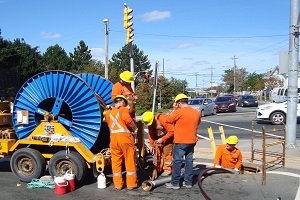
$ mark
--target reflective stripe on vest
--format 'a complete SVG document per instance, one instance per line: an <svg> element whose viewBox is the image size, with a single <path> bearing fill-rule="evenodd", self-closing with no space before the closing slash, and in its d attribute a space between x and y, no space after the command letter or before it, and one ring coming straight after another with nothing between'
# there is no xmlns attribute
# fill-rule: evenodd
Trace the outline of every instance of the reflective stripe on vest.
<svg viewBox="0 0 300 200"><path fill-rule="evenodd" d="M136 172L126 172L126 175L132 176L130 175L136 175Z"/></svg>
<svg viewBox="0 0 300 200"><path fill-rule="evenodd" d="M120 172L117 172L113 173L113 176L122 176L122 173Z"/></svg>
<svg viewBox="0 0 300 200"><path fill-rule="evenodd" d="M129 130L121 126L119 122L118 123L119 116L119 112L118 112L115 117L110 113L110 118L112 121L113 122L111 126L110 127L110 133L121 133L123 132L128 133L132 133ZM116 127L119 129L114 129Z"/></svg>

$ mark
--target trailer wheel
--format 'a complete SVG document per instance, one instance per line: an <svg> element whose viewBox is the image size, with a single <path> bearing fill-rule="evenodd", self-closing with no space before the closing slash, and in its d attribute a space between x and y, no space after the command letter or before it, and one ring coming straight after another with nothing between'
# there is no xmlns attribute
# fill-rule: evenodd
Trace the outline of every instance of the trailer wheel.
<svg viewBox="0 0 300 200"><path fill-rule="evenodd" d="M21 181L25 182L29 182L33 179L41 177L45 172L46 167L46 163L44 158L40 152L34 149L28 148L22 148L13 153L13 154L10 161L10 165L11 169L15 176L17 176Z"/></svg>
<svg viewBox="0 0 300 200"><path fill-rule="evenodd" d="M72 151L71 150L67 158L66 153L66 151L59 151L52 156L49 162L49 172L52 177L57 177L62 176L68 171L72 171L72 173L76 175L75 176L77 182L81 182L84 178L86 174L86 164L84 160L81 155L76 152Z"/></svg>

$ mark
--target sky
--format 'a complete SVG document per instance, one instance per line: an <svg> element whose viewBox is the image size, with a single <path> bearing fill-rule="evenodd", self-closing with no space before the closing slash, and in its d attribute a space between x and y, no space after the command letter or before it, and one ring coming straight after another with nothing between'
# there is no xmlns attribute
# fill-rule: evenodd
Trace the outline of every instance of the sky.
<svg viewBox="0 0 300 200"><path fill-rule="evenodd" d="M108 54L110 59L113 54L119 52L125 44L126 31L123 27L123 10L125 1L133 11L134 42L137 47L147 55L153 69L157 61L159 65L159 73L166 76L187 81L189 87L196 88L209 87L211 80L217 84L222 83L222 75L224 71L233 67L235 61L237 68L245 67L249 73L264 73L275 68L279 63L278 53L289 49L290 0L190 0L186 1L164 0L130 0L124 1L116 0L107 1L99 0L0 0L0 28L2 37L12 41L17 38L23 38L25 42L33 47L38 47L39 52L44 53L48 47L58 44L68 53L73 51L82 39L92 51L93 58L99 60L104 63L104 56L105 40L103 19L109 19L109 45Z"/></svg>

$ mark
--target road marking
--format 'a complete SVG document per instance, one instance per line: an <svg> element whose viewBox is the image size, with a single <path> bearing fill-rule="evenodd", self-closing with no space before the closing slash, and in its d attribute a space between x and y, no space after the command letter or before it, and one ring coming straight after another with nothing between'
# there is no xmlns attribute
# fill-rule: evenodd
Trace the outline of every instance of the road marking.
<svg viewBox="0 0 300 200"><path fill-rule="evenodd" d="M216 124L222 126L229 127L233 128L247 131L252 132L252 131L256 133L262 134L262 132L253 130L251 129L243 128L235 126L225 124L211 121L203 119L201 120L209 123ZM282 136L274 135L275 134L266 133L266 135L273 136L273 137L282 138Z"/></svg>
<svg viewBox="0 0 300 200"><path fill-rule="evenodd" d="M299 185L297 193L295 197L295 200L299 200L300 198L300 178L299 180Z"/></svg>
<svg viewBox="0 0 300 200"><path fill-rule="evenodd" d="M251 111L253 112L250 111L248 112L238 113L234 113L234 115L248 115L249 113L253 113L257 111ZM224 116L224 115L228 116L228 113L219 113L215 115L220 116Z"/></svg>

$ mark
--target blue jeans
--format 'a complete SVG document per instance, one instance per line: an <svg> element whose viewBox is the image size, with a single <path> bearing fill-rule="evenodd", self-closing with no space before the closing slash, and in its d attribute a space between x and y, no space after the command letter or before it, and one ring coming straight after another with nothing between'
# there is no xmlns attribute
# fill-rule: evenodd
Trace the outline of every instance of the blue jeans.
<svg viewBox="0 0 300 200"><path fill-rule="evenodd" d="M195 144L174 144L173 151L173 156L172 175L172 179L171 181L172 185L176 186L180 186L181 171L181 167L184 159L183 158L185 155L185 165L184 180L187 186L188 185L192 185L193 173L193 158L194 148Z"/></svg>

